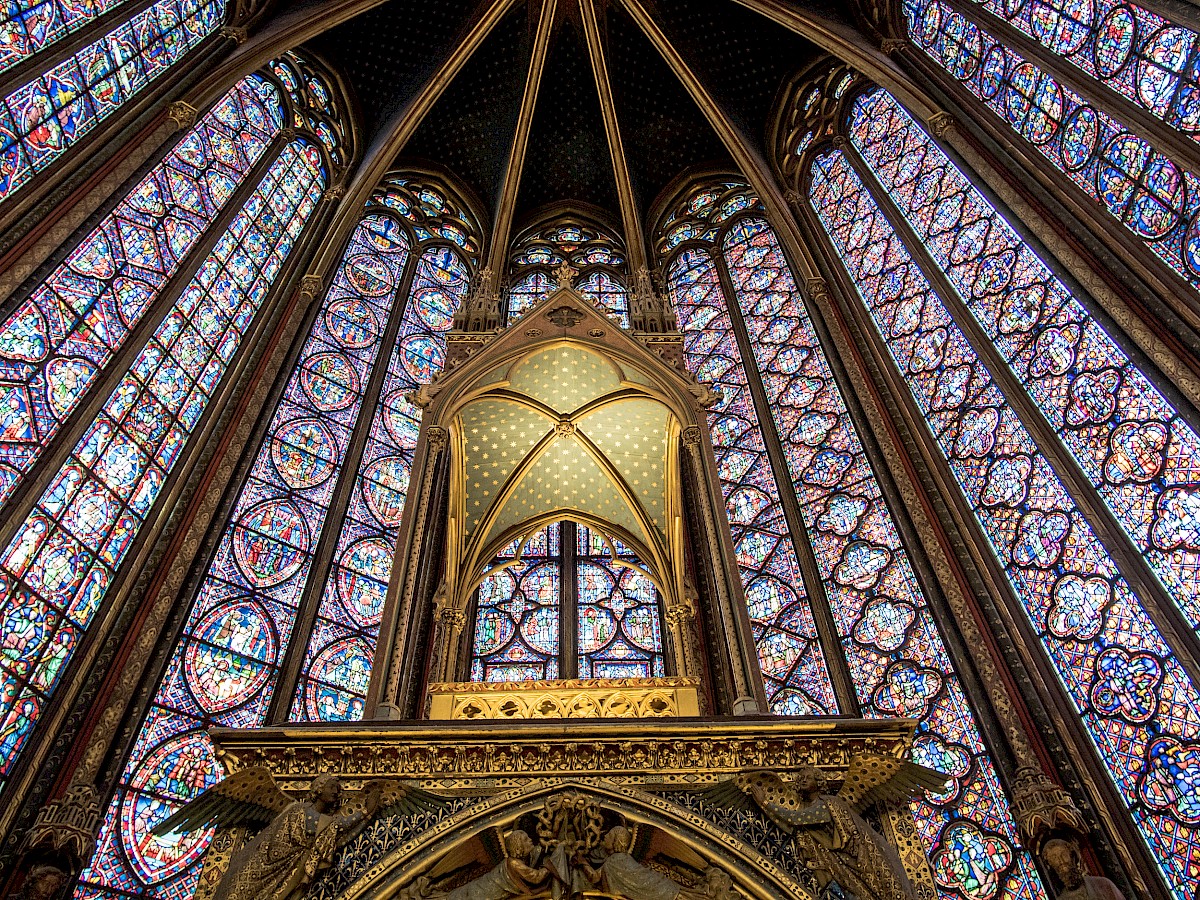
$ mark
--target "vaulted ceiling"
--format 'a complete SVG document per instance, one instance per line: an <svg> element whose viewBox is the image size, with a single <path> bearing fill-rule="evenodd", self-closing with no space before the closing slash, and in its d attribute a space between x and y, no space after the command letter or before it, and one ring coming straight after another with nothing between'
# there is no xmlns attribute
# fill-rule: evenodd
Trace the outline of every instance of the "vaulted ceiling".
<svg viewBox="0 0 1200 900"><path fill-rule="evenodd" d="M695 100L624 5L603 0L555 0L553 19L543 14L543 0L520 0L486 37L441 94L401 152L400 158L436 162L458 177L492 218L503 203L514 209L514 229L545 205L568 202L597 206L615 223L633 214L643 223L654 200L685 168L705 166L734 167L729 152ZM789 75L812 60L818 52L811 43L732 0L640 0L645 12L756 152L765 155L769 119L780 88ZM315 37L308 45L344 74L361 111L369 142L457 47L480 14L480 0L390 0ZM513 154L514 138L521 134L523 101L528 123L526 152ZM617 148L606 130L605 111L607 96L612 97L610 126L620 135ZM526 89L531 61L535 61L536 104ZM601 61L589 49L589 24ZM519 183L511 175L512 158L519 162ZM626 185L626 208L622 210L621 185ZM607 79L597 78L596 69L607 70Z"/></svg>

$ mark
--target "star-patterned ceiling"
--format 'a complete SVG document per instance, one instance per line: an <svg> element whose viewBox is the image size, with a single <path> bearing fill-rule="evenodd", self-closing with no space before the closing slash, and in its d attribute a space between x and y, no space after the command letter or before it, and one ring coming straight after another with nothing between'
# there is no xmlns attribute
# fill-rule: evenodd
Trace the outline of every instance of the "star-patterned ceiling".
<svg viewBox="0 0 1200 900"><path fill-rule="evenodd" d="M577 515L615 525L648 544L662 539L666 531L667 454L674 417L667 407L635 386L649 382L645 374L632 369L624 380L618 367L599 353L577 344L565 343L536 351L515 363L489 393L468 403L455 417L455 430L461 445L464 536L470 539L483 530L483 545L491 544L512 526L550 514Z"/></svg>

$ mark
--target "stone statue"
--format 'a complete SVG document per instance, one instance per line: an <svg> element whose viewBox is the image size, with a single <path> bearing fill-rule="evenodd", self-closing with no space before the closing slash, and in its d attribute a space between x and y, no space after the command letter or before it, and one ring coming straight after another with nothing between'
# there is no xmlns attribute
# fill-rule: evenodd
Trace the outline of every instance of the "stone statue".
<svg viewBox="0 0 1200 900"><path fill-rule="evenodd" d="M504 843L507 857L488 873L449 892L446 900L512 900L512 898L527 897L539 891L550 876L550 872L544 868L533 868L529 862L534 849L534 842L524 830L515 830L506 835Z"/></svg>
<svg viewBox="0 0 1200 900"><path fill-rule="evenodd" d="M946 779L940 773L900 759L863 754L854 758L838 795L823 793L824 779L820 771L810 766L799 770L790 784L771 771L748 772L706 791L707 800L732 809L748 809L749 800L792 836L797 848L823 893L835 882L846 895L861 900L914 900L914 892L897 853L860 815L870 803L910 798L919 790L943 791Z"/></svg>
<svg viewBox="0 0 1200 900"><path fill-rule="evenodd" d="M1058 893L1058 900L1126 900L1117 886L1108 878L1086 874L1081 854L1076 844L1060 839L1052 839L1046 843L1041 852L1042 859L1059 880L1062 886Z"/></svg>
<svg viewBox="0 0 1200 900"><path fill-rule="evenodd" d="M69 878L68 873L53 865L47 864L39 864L33 866L24 880L20 892L9 895L10 900L55 900L61 893Z"/></svg>
<svg viewBox="0 0 1200 900"><path fill-rule="evenodd" d="M685 900L704 898L711 900L728 900L731 896L732 881L724 871L714 868L709 869L704 884L699 888L687 889L669 877L642 864L631 856L632 834L625 826L615 826L606 833L601 844L603 859L598 870L580 857L575 862L588 882L608 894L639 900Z"/></svg>
<svg viewBox="0 0 1200 900"><path fill-rule="evenodd" d="M335 775L321 775L314 779L305 798L296 801L280 791L268 769L257 767L241 770L199 795L154 829L155 835L192 831L210 825L221 827L262 827L261 831L234 855L215 892L215 900L298 900L317 873L331 865L336 851L360 832L363 826L381 810L389 814L413 812L445 805L440 798L396 782L370 782L349 809L343 809L343 784Z"/></svg>

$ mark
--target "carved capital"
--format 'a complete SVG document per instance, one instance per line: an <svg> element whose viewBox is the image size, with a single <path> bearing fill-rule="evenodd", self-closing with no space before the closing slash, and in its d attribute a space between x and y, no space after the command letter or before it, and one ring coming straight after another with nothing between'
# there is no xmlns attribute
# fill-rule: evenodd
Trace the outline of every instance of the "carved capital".
<svg viewBox="0 0 1200 900"><path fill-rule="evenodd" d="M431 451L436 454L444 450L448 446L449 433L446 428L439 426L431 426L427 432L427 440Z"/></svg>
<svg viewBox="0 0 1200 900"><path fill-rule="evenodd" d="M221 37L229 39L236 45L241 45L247 40L248 34L247 28L243 26L233 26L227 25L220 28L219 33Z"/></svg>
<svg viewBox="0 0 1200 900"><path fill-rule="evenodd" d="M294 127L289 126L284 128L280 132L280 137L283 141L288 142L292 141L296 136L296 131Z"/></svg>
<svg viewBox="0 0 1200 900"><path fill-rule="evenodd" d="M685 428L682 433L682 438L684 446L694 446L700 443L702 436L702 431L698 426L692 425Z"/></svg>
<svg viewBox="0 0 1200 900"><path fill-rule="evenodd" d="M322 196L322 200L328 203L334 203L344 198L346 191L344 184L337 184L326 189Z"/></svg>
<svg viewBox="0 0 1200 900"><path fill-rule="evenodd" d="M96 789L90 784L71 784L63 797L49 802L42 807L24 842L26 851L49 851L56 855L69 859L76 872L80 871L93 855L102 819L102 810Z"/></svg>
<svg viewBox="0 0 1200 900"><path fill-rule="evenodd" d="M906 39L890 38L885 38L881 43L880 47L883 53L889 55L901 51L908 45Z"/></svg>
<svg viewBox="0 0 1200 900"><path fill-rule="evenodd" d="M822 278L809 278L806 282L806 286L809 296L815 301L827 301L829 298L829 288L827 282Z"/></svg>
<svg viewBox="0 0 1200 900"><path fill-rule="evenodd" d="M849 142L844 135L835 135L831 142L834 147L839 150L843 150L843 151L849 147Z"/></svg>
<svg viewBox="0 0 1200 900"><path fill-rule="evenodd" d="M1041 771L1031 766L1018 768L1013 791L1014 814L1023 837L1034 852L1038 851L1044 842L1052 836L1065 832L1076 835L1085 835L1089 829L1069 794L1060 786L1054 783Z"/></svg>
<svg viewBox="0 0 1200 900"><path fill-rule="evenodd" d="M556 426L556 434L561 437L567 438L573 436L576 430L575 424L567 417L562 417Z"/></svg>
<svg viewBox="0 0 1200 900"><path fill-rule="evenodd" d="M168 117L178 131L189 129L195 124L198 113L197 108L185 101L179 100L171 103L168 108Z"/></svg>
<svg viewBox="0 0 1200 900"><path fill-rule="evenodd" d="M927 123L932 134L938 138L942 138L957 127L956 121L953 115L945 111L940 111L929 118Z"/></svg>
<svg viewBox="0 0 1200 900"><path fill-rule="evenodd" d="M799 191L793 188L787 190L784 195L786 201L789 205L796 206L801 205L803 198Z"/></svg>
<svg viewBox="0 0 1200 900"><path fill-rule="evenodd" d="M323 288L323 277L313 274L309 274L302 277L298 293L301 300L305 302L310 302L318 296L319 296Z"/></svg>

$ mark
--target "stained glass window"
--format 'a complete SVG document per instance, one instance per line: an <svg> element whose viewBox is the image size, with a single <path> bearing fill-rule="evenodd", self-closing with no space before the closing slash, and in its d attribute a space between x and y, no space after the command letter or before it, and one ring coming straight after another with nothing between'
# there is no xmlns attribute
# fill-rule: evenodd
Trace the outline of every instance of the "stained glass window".
<svg viewBox="0 0 1200 900"><path fill-rule="evenodd" d="M212 222L282 128L281 105L274 86L260 75L250 75L229 92L129 193L0 326L0 382L6 413L0 435L0 502L6 500L148 310L185 261Z"/></svg>
<svg viewBox="0 0 1200 900"><path fill-rule="evenodd" d="M1189 787L1200 779L1200 697L1142 605L1006 399L844 154L837 150L817 155L809 198L949 464L1027 615L1142 834L1180 899L1195 892L1200 847ZM1029 307L1009 301L1008 309L1018 322ZM902 129L890 133L897 146L907 139ZM926 154L920 151L908 161L919 164ZM865 100L863 109L886 110Z"/></svg>
<svg viewBox="0 0 1200 900"><path fill-rule="evenodd" d="M1117 0L1041 0L1029 3L1014 3L1001 0L982 0L979 5L1036 40L1054 54L1187 135L1200 139L1200 40L1195 32L1173 23L1139 5Z"/></svg>
<svg viewBox="0 0 1200 900"><path fill-rule="evenodd" d="M58 64L10 92L0 103L0 201L4 200L69 149L107 117L178 62L225 21L225 0L160 0Z"/></svg>
<svg viewBox="0 0 1200 900"><path fill-rule="evenodd" d="M124 4L129 0L104 0L83 4L66 0L12 0L0 15L0 72L6 71Z"/></svg>
<svg viewBox="0 0 1200 900"><path fill-rule="evenodd" d="M1038 65L1022 56L941 0L905 0L911 38L1068 177L1150 247L1167 264L1196 287L1200 287L1200 175L1184 169L1111 114L1097 108ZM1200 93L1196 89L1194 61L1181 79L1167 73L1194 55L1195 35L1181 29L1165 28L1153 59L1125 66L1127 72L1137 71L1150 95L1168 92L1164 102L1190 123L1189 131L1200 121ZM1022 4L1046 9L1047 40L1069 47L1086 34L1075 19L1047 4ZM1133 20L1134 7L1109 3L1115 16L1106 17L1110 25ZM1118 85L1124 80L1105 76L1105 84Z"/></svg>
<svg viewBox="0 0 1200 900"><path fill-rule="evenodd" d="M508 293L507 323L511 324L545 296L557 289L557 282L552 270L566 262L576 270L575 288L603 310L617 319L623 328L629 328L629 303L625 251L616 237L597 227L579 223L570 218L562 218L550 224L543 224L520 235L515 242L511 267L512 286Z"/></svg>
<svg viewBox="0 0 1200 900"><path fill-rule="evenodd" d="M1194 627L1200 627L1200 493L1195 480L1200 467L1200 439L1097 321L891 97L880 90L856 103L850 138L1003 357Z"/></svg>
<svg viewBox="0 0 1200 900"><path fill-rule="evenodd" d="M722 397L707 413L738 564L772 710L782 714L817 715L839 712L797 558L784 515L776 479L771 467L757 414L725 301L715 262L706 248L681 251L667 270L667 286L684 336L685 356L689 369L701 380L713 384Z"/></svg>
<svg viewBox="0 0 1200 900"><path fill-rule="evenodd" d="M167 482L173 468L318 201L327 178L319 151L300 137L284 148L121 380L0 557L0 619L4 636L0 725L0 776L8 771L80 639L103 600L117 570Z"/></svg>
<svg viewBox="0 0 1200 900"><path fill-rule="evenodd" d="M431 247L420 258L358 472L308 646L291 715L293 721L360 719L402 517L421 414L405 397L440 371L444 360L444 333L450 329L452 316L466 294L470 273L457 253L448 247Z"/></svg>
<svg viewBox="0 0 1200 900"><path fill-rule="evenodd" d="M402 514L420 414L403 398L439 371L452 314L468 287L469 270L458 249L425 228L436 216L415 206L400 214L396 198L405 196L404 179L392 179L372 196L306 336L237 498L120 781L92 865L84 875L81 897L147 893L182 899L191 896L210 833L154 837L151 828L218 777L205 728L214 724L247 728L264 724L277 691L287 691L281 708L295 720L343 720L361 718L394 546ZM295 689L279 680L291 658L303 668ZM311 565L327 544L334 552L329 571L314 572ZM309 596L317 600L314 622L300 617ZM343 482L352 484L350 498L341 501ZM478 246L478 231L470 230L467 243Z"/></svg>
<svg viewBox="0 0 1200 900"><path fill-rule="evenodd" d="M906 716L920 721L913 751L916 760L953 776L950 789L943 795L912 806L939 887L949 896L1045 897L1029 855L1021 849L1013 816L963 688L820 345L776 237L763 218L743 217L726 232L722 249L796 495L861 707L867 716Z"/></svg>
<svg viewBox="0 0 1200 900"><path fill-rule="evenodd" d="M578 602L577 623L578 678L641 678L660 677L665 674L662 651L661 623L657 588L635 554L616 540L609 542L601 533L580 525L577 531L577 553L576 562Z"/></svg>
<svg viewBox="0 0 1200 900"><path fill-rule="evenodd" d="M480 586L478 593L471 676L473 681L519 681L557 679L560 674L560 634L561 528L556 522L529 537L523 545L519 539L501 551Z"/></svg>

